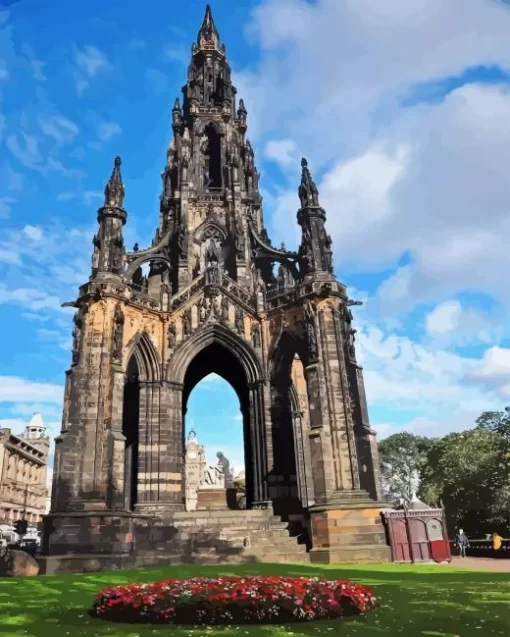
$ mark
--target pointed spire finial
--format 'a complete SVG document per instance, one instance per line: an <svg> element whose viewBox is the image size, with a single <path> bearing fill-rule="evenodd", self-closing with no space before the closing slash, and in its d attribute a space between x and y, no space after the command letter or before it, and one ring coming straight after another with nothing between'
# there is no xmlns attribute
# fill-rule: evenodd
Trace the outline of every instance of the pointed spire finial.
<svg viewBox="0 0 510 637"><path fill-rule="evenodd" d="M311 174L308 168L308 163L305 157L301 161L302 172L301 183L298 191L302 209L303 208L312 207L319 207L319 193L316 185L312 178Z"/></svg>
<svg viewBox="0 0 510 637"><path fill-rule="evenodd" d="M114 167L110 178L105 188L105 206L122 208L125 194L120 168L121 166L121 159L118 155L114 161Z"/></svg>
<svg viewBox="0 0 510 637"><path fill-rule="evenodd" d="M219 51L222 51L219 34L214 22L210 5L207 4L203 21L197 37L197 41L198 49L215 49Z"/></svg>

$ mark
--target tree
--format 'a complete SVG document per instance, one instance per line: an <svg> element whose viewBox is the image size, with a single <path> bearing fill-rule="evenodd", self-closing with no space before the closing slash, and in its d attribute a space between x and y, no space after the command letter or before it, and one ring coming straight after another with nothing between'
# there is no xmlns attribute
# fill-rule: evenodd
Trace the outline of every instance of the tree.
<svg viewBox="0 0 510 637"><path fill-rule="evenodd" d="M392 503L396 503L402 500L409 502L413 498L413 493L417 488L428 452L433 443L431 439L414 435L407 432L401 432L382 440L379 444L382 477L387 499Z"/></svg>
<svg viewBox="0 0 510 637"><path fill-rule="evenodd" d="M501 435L510 441L510 407L506 407L504 411L494 412L495 411L484 412L479 416L475 422L477 428L495 432Z"/></svg>
<svg viewBox="0 0 510 637"><path fill-rule="evenodd" d="M428 453L422 477L420 495L428 504L433 505L442 500L445 507L450 533L462 526L471 536L482 536L495 530L506 533L510 527L510 513L508 506L510 490L509 459L509 444L505 438L490 428L478 427L461 433L450 434L435 442Z"/></svg>

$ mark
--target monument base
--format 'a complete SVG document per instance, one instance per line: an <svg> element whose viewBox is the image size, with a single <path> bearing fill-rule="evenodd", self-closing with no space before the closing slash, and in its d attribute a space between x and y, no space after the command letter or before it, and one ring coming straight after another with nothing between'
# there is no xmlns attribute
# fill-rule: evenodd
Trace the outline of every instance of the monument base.
<svg viewBox="0 0 510 637"><path fill-rule="evenodd" d="M381 510L388 507L384 504L376 502L357 492L340 495L338 501L325 505L317 505L310 508L310 517L312 541L312 548L310 552L310 559L312 563L325 564L342 563L385 562L391 561L391 551L387 543L385 527L381 515Z"/></svg>
<svg viewBox="0 0 510 637"><path fill-rule="evenodd" d="M219 488L206 488L197 490L197 499L196 510L206 510L233 509L237 508L236 496L237 492L235 488L229 488L225 489Z"/></svg>

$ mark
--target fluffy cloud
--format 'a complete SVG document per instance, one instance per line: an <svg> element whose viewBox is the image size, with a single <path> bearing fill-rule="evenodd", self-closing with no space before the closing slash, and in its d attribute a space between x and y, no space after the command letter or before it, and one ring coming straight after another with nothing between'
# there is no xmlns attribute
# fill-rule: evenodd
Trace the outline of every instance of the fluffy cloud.
<svg viewBox="0 0 510 637"><path fill-rule="evenodd" d="M486 388L499 391L503 398L507 400L510 399L510 349L494 346L487 350L484 355L483 359L470 375L470 379L476 383L480 384Z"/></svg>
<svg viewBox="0 0 510 637"><path fill-rule="evenodd" d="M79 132L78 126L70 120L62 116L58 115L39 117L39 125L43 133L54 140L60 146L64 145L74 140L74 139Z"/></svg>
<svg viewBox="0 0 510 637"><path fill-rule="evenodd" d="M76 51L75 60L77 65L87 76L91 78L95 77L98 73L106 71L111 69L111 66L105 54L96 47L95 46L87 45L83 49Z"/></svg>
<svg viewBox="0 0 510 637"><path fill-rule="evenodd" d="M101 122L98 127L98 136L101 142L107 141L118 135L122 132L120 125L114 122Z"/></svg>
<svg viewBox="0 0 510 637"><path fill-rule="evenodd" d="M267 0L254 12L249 34L263 47L258 72L240 74L240 85L255 125L251 132L265 139L265 156L289 166L288 143L309 157L321 191L321 201L328 213L328 227L333 237L338 266L354 265L363 270L394 268L404 254L409 258L379 287L380 310L395 313L412 309L418 302L445 302L461 291L485 291L505 303L509 303L507 238L510 228L510 187L506 167L510 162L510 132L506 123L510 114L510 95L506 84L469 84L468 69L488 67L510 69L510 50L506 35L510 26L510 6L490 0L478 2L427 0L409 3L404 0L344 0L319 0L313 4L298 0ZM290 243L296 241L296 230L289 227L298 206L296 187L300 176L297 152L291 189L274 198L273 229ZM272 139L273 125L278 127L278 138Z"/></svg>
<svg viewBox="0 0 510 637"><path fill-rule="evenodd" d="M30 239L34 241L40 241L43 236L43 232L41 228L36 226L29 225L25 225L23 229L24 234Z"/></svg>
<svg viewBox="0 0 510 637"><path fill-rule="evenodd" d="M438 344L449 345L447 344L461 345L472 344L476 342L488 344L498 340L503 336L504 318L497 310L487 314L474 309L465 309L458 300L450 300L439 304L429 313L425 317L425 327L427 335L436 340Z"/></svg>
<svg viewBox="0 0 510 637"><path fill-rule="evenodd" d="M101 73L110 71L112 67L106 55L95 46L87 45L83 49L75 51L75 62L78 69L74 74L75 85L78 96L81 96L89 86L90 80L94 78Z"/></svg>
<svg viewBox="0 0 510 637"><path fill-rule="evenodd" d="M61 404L63 397L63 387L58 385L35 382L24 378L7 376L0 376L0 403L18 403L28 399L44 404L49 403L54 403Z"/></svg>

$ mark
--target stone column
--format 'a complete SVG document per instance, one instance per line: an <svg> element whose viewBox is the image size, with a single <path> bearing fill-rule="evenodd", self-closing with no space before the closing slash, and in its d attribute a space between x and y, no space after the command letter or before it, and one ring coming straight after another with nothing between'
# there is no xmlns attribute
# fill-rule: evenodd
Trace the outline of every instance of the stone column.
<svg viewBox="0 0 510 637"><path fill-rule="evenodd" d="M161 382L159 409L160 413L158 442L159 446L158 461L158 470L160 478L160 489L158 501L160 510L185 510L185 471L184 460L185 456L184 439L183 390L182 384L166 381Z"/></svg>
<svg viewBox="0 0 510 637"><path fill-rule="evenodd" d="M109 509L125 509L125 447L126 439L123 433L123 412L125 377L121 365L114 365L112 369L112 386L111 415L107 435L107 454L105 460L105 472L108 476L107 504Z"/></svg>
<svg viewBox="0 0 510 637"><path fill-rule="evenodd" d="M138 496L136 510L143 512L159 512L185 509L184 463L182 397L182 385L165 381L156 383L142 383L140 392L139 451Z"/></svg>
<svg viewBox="0 0 510 637"><path fill-rule="evenodd" d="M267 452L265 432L263 391L263 380L252 384L249 389L250 431L252 458L253 484L253 494L254 500L252 504L253 508L265 508L269 505Z"/></svg>
<svg viewBox="0 0 510 637"><path fill-rule="evenodd" d="M335 482L333 466L331 442L327 415L327 407L324 403L323 389L324 385L321 381L319 363L313 363L305 368L310 417L309 443L311 463L311 472L313 479L313 484L315 504L324 504L332 498L335 490Z"/></svg>

